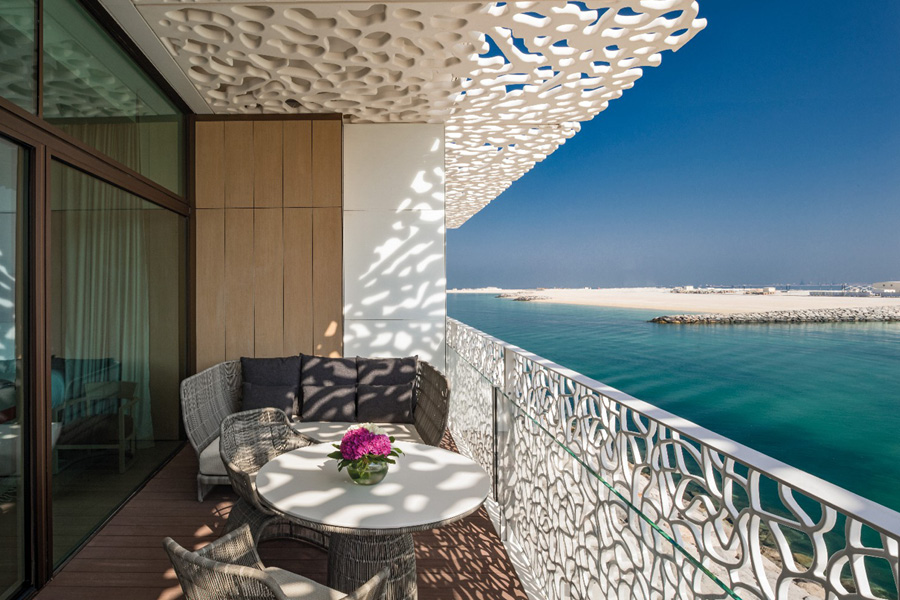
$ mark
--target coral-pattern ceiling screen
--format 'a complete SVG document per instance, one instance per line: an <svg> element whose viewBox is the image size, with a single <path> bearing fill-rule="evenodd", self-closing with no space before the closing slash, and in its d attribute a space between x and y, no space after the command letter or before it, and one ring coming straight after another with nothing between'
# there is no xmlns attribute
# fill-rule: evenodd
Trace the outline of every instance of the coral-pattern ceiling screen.
<svg viewBox="0 0 900 600"><path fill-rule="evenodd" d="M678 50L706 25L692 0L661 0L578 2L392 2L248 3L134 0L138 11L215 113L343 113L349 123L411 122L445 124L447 159L447 227L459 226L579 130L580 123L593 118L639 79L644 67L659 66L664 50Z"/></svg>

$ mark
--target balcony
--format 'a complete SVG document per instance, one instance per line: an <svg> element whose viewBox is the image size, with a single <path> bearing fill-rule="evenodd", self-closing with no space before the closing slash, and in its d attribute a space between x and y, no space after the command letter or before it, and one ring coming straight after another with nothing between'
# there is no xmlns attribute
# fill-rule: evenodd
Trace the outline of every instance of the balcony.
<svg viewBox="0 0 900 600"><path fill-rule="evenodd" d="M4 253L3 273L19 273L15 291L7 284L3 319L7 327L0 423L5 423L0 511L4 525L0 596L172 598L181 594L160 542L165 534L195 548L219 537L235 496L223 488L202 504L194 500L195 457L186 449L146 480L182 442L177 388L183 377L228 359L292 355L373 356L419 355L446 370L453 384L451 435L444 443L476 459L494 478L488 508L463 523L417 536L422 598L854 598L898 600L898 514L615 390L446 318L446 228L457 228L635 85L636 80L707 27L694 0L514 3L404 2L173 2L166 0L27 0L9 3L0 20L11 55L8 82L0 92L4 189L13 190L3 229L17 238ZM115 443L61 443L58 432L80 415L66 403L98 400L86 384L114 383L119 392ZM282 542L263 544L262 559L325 581L325 554ZM97 449L118 452L116 464L94 461Z"/></svg>
<svg viewBox="0 0 900 600"><path fill-rule="evenodd" d="M470 456L486 469L495 483L486 508L461 523L415 535L420 598L545 598L555 600L612 598L867 599L897 599L900 544L900 514L766 456L584 376L491 337L460 322L447 319L447 372L452 388L450 430L442 445ZM199 547L220 536L235 494L221 486L202 503L195 501L196 458L186 447L123 508L38 596L41 600L91 598L109 595L132 598L173 599L182 595L159 541L168 534L187 546ZM264 562L326 581L326 553L291 541L264 542L260 550Z"/></svg>

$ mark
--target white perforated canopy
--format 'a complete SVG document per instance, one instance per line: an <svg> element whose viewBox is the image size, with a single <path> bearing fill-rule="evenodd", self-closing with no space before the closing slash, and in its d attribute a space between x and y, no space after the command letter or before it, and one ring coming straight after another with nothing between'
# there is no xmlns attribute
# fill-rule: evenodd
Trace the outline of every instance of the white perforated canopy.
<svg viewBox="0 0 900 600"><path fill-rule="evenodd" d="M203 107L215 113L342 113L350 123L383 122L445 123L446 139L446 226L456 228L579 130L581 122L591 119L642 76L642 67L659 66L662 51L679 49L706 25L694 0L483 2L440 1L375 3L350 1L249 3L242 1L193 2L189 0L101 0L149 55L154 55L147 39L164 46L168 64L153 58L164 75L188 80Z"/></svg>

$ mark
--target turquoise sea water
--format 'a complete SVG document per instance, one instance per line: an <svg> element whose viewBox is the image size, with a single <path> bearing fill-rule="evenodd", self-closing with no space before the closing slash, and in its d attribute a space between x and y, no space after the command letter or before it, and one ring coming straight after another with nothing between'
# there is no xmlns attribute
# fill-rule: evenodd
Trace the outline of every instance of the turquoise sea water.
<svg viewBox="0 0 900 600"><path fill-rule="evenodd" d="M661 313L654 311L516 302L481 294L448 294L448 315L480 330L598 380L900 512L900 324L844 324L699 326L658 325L646 322Z"/></svg>

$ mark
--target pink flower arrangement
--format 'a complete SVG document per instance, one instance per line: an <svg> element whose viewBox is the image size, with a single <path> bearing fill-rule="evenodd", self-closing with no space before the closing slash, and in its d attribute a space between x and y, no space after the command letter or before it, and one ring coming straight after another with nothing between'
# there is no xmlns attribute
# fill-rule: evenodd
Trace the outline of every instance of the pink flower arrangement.
<svg viewBox="0 0 900 600"><path fill-rule="evenodd" d="M391 440L387 435L375 433L363 427L350 428L343 437L338 447L343 458L347 460L358 460L367 454L383 456L389 456L392 449Z"/></svg>
<svg viewBox="0 0 900 600"><path fill-rule="evenodd" d="M332 445L338 450L327 455L331 458L338 460L338 471L349 466L355 473L366 474L370 465L380 463L395 464L394 458L402 454L401 450L393 446L394 438L387 435L385 431L376 425L369 423L350 426L344 435L340 443Z"/></svg>

